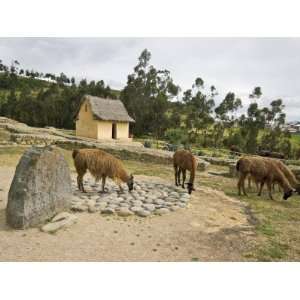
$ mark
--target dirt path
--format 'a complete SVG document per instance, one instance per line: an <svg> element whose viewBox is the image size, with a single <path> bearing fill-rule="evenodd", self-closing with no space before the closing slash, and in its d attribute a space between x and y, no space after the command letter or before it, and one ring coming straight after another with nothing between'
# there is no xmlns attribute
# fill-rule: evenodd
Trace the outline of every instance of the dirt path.
<svg viewBox="0 0 300 300"><path fill-rule="evenodd" d="M247 259L242 255L255 245L255 235L245 213L245 207L238 200L227 197L224 193L205 187L199 188L193 195L188 208L178 210L167 215L144 218L135 217L125 218L114 216L104 216L97 213L93 214L83 213L78 214L78 223L69 228L53 234L42 233L39 229L31 229L23 231L11 230L5 223L5 209L8 190L14 173L14 168L2 167L0 174L0 261L197 261L241 261ZM139 176L150 180L163 181L159 178Z"/></svg>

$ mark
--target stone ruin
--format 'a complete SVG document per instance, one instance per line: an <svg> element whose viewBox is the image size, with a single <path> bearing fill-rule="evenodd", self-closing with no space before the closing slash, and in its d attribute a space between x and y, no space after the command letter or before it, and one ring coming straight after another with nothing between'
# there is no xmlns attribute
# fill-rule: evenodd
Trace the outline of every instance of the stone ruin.
<svg viewBox="0 0 300 300"><path fill-rule="evenodd" d="M9 191L6 217L8 225L16 229L23 229L40 226L42 231L53 233L63 227L68 227L76 222L77 216L68 212L84 212L106 214L115 214L122 217L134 216L143 217L154 215L163 215L187 207L190 197L186 190L171 184L160 183L146 180L135 180L134 190L130 193L124 184L124 192L120 193L117 185L111 180L107 180L107 191L100 194L101 184L95 182L91 175L83 181L88 193L82 193L78 190L75 178L71 180L69 167L61 153L53 145L45 147L32 147L24 152L16 168L15 174Z"/></svg>
<svg viewBox="0 0 300 300"><path fill-rule="evenodd" d="M123 217L135 215L141 217L147 217L151 215L162 215L187 207L190 197L186 189L172 185L162 183L152 182L141 180L135 180L134 189L133 191L129 192L127 187L124 186L124 192L120 194L118 186L110 180L106 183L107 191L104 193L98 193L101 189L101 184L96 184L92 178L84 180L84 183L87 193L79 192L75 180L72 182L73 194L71 210L78 212L83 212L87 211L91 213L98 212L102 214L115 214Z"/></svg>
<svg viewBox="0 0 300 300"><path fill-rule="evenodd" d="M54 216L58 213L69 209L71 201L72 194L70 172L68 165L61 153L53 147L33 147L25 151L16 168L15 174L8 195L8 202L6 212L7 223L12 227L16 229L23 229L40 225Z"/></svg>

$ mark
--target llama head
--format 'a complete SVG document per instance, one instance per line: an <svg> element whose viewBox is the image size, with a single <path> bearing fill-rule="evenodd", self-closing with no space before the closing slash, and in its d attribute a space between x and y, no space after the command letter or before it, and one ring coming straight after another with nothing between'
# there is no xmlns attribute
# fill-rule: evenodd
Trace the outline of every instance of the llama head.
<svg viewBox="0 0 300 300"><path fill-rule="evenodd" d="M293 195L294 189L293 191L292 189L284 193L283 198L285 200L286 200Z"/></svg>
<svg viewBox="0 0 300 300"><path fill-rule="evenodd" d="M129 191L132 191L133 190L134 182L134 178L132 174L131 174L128 181L127 180L127 184Z"/></svg>
<svg viewBox="0 0 300 300"><path fill-rule="evenodd" d="M195 191L194 186L194 184L189 182L190 183L185 184L187 185L188 193L191 194L193 190L194 191Z"/></svg>

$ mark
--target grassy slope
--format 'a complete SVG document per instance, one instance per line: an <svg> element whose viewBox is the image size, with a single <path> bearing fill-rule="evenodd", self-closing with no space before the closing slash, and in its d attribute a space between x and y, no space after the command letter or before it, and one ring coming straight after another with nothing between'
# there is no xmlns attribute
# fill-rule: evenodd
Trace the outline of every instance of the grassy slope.
<svg viewBox="0 0 300 300"><path fill-rule="evenodd" d="M197 178L197 186L202 185L211 187L223 191L228 195L232 197L236 197L247 204L251 210L252 220L257 220L255 225L257 236L258 246L253 252L243 254L251 260L268 261L288 261L286 260L297 261L300 259L300 238L298 232L298 225L300 221L300 213L299 196L290 198L288 201L282 201L280 192L275 193L275 201L268 200L265 193L262 197L257 197L255 192L249 193L249 197L237 197L236 183L236 179L234 179L218 176L210 176L206 173L198 173ZM150 176L154 175L173 180L173 170L172 166L168 166L134 161L124 161L126 168L134 174L141 174ZM0 148L0 166L16 166L18 161L26 147L19 147L14 147ZM71 151L61 149L61 150L69 165L72 171L74 170L71 154ZM223 171L228 170L224 167L210 166L210 170L217 171Z"/></svg>

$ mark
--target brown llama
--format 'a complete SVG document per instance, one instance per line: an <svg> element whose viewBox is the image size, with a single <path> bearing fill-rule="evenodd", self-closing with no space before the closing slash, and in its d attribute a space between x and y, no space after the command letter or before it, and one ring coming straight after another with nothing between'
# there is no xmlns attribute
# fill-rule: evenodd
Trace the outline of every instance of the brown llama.
<svg viewBox="0 0 300 300"><path fill-rule="evenodd" d="M178 150L174 153L173 158L173 163L175 174L175 185L178 186L180 185L180 174L182 171L182 183L181 185L183 189L184 187L186 176L186 171L187 169L190 173L190 179L188 183L187 184L188 193L191 194L193 190L194 191L195 191L194 186L195 173L197 168L197 161L193 154L189 151L185 150Z"/></svg>
<svg viewBox="0 0 300 300"><path fill-rule="evenodd" d="M105 187L106 177L108 177L115 181L118 186L119 186L120 192L124 192L121 183L123 182L127 184L129 191L133 190L133 175L128 175L125 170L121 161L112 155L98 149L82 149L78 150L73 150L72 156L73 158L75 167L78 175L77 180L78 187L80 191L85 192L83 184L83 177L88 169L97 182L102 178L102 192L105 192Z"/></svg>
<svg viewBox="0 0 300 300"><path fill-rule="evenodd" d="M283 199L287 200L295 191L284 174L278 166L278 165L271 160L258 157L241 157L237 163L236 168L239 173L238 188L239 196L242 188L244 195L248 196L247 195L245 189L244 182L247 176L251 175L251 177L255 179L255 181L260 183L260 187L259 191L258 196L260 196L264 185L266 182L269 192L269 196L271 200L273 200L272 193L272 183L278 183L284 191Z"/></svg>

